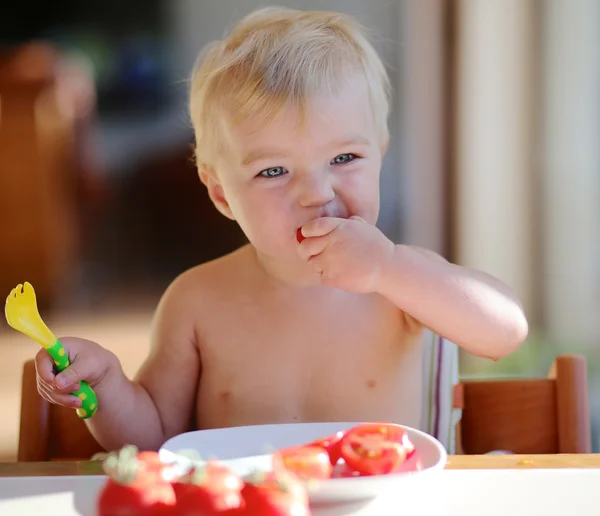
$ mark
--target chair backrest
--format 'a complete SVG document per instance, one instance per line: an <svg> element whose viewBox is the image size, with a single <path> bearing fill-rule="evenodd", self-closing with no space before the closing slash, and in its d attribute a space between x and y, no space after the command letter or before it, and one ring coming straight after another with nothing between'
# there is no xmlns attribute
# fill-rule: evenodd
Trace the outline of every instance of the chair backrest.
<svg viewBox="0 0 600 516"><path fill-rule="evenodd" d="M30 360L24 363L23 371L19 442L17 461L81 460L88 460L96 453L105 451L92 436L84 422L76 415L75 410L51 404L42 398L37 391L36 375L34 361Z"/></svg>
<svg viewBox="0 0 600 516"><path fill-rule="evenodd" d="M531 454L554 453L591 453L591 433L586 359L578 355L560 355L554 363L549 378L535 379L469 380L456 385L454 395L454 408L463 410L457 434L459 453L480 454L495 450L506 450L516 453ZM37 391L34 360L28 360L23 368L20 429L18 452L18 461L77 460L87 460L96 453L104 451L91 435L83 421L78 418L74 410L52 404L43 399Z"/></svg>
<svg viewBox="0 0 600 516"><path fill-rule="evenodd" d="M548 378L462 381L458 387L457 404L463 409L460 425L460 445L464 454L481 454L496 450L504 450L520 454L591 453L591 432L586 359L579 355L560 355L555 361Z"/></svg>

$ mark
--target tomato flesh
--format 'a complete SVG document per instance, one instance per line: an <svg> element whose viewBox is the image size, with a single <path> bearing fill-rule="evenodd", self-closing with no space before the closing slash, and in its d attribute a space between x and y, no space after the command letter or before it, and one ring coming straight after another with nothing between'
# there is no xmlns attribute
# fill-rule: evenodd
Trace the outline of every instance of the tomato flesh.
<svg viewBox="0 0 600 516"><path fill-rule="evenodd" d="M341 457L341 442L344 432L340 431L334 435L321 439L312 442L310 446L319 446L325 449L328 453L331 465L334 466L338 463Z"/></svg>
<svg viewBox="0 0 600 516"><path fill-rule="evenodd" d="M394 425L373 423L361 425L351 429L342 437L341 448L341 454L347 466L361 475L377 475L390 473L397 469L414 451L414 447L403 429Z"/></svg>
<svg viewBox="0 0 600 516"><path fill-rule="evenodd" d="M127 514L133 516L166 516L171 513L176 502L174 490L169 483L144 484L135 483L130 485L120 484L109 478L100 492L97 502L98 516L111 516L117 514Z"/></svg>
<svg viewBox="0 0 600 516"><path fill-rule="evenodd" d="M208 515L215 514L222 514L225 510L238 508L241 503L241 492L243 485L243 481L223 464L216 462L209 462L204 466L200 466L199 474L195 476L193 471L185 475L173 484L177 500L175 515L204 514Z"/></svg>
<svg viewBox="0 0 600 516"><path fill-rule="evenodd" d="M329 455L324 447L312 445L285 448L276 452L280 457L284 467L298 476L301 480L320 479L330 478L332 469Z"/></svg>
<svg viewBox="0 0 600 516"><path fill-rule="evenodd" d="M286 471L278 468L277 471L266 473L262 479L254 482L246 482L242 490L243 501L239 512L245 516L310 516L311 512L309 508L308 496L306 490L302 484Z"/></svg>

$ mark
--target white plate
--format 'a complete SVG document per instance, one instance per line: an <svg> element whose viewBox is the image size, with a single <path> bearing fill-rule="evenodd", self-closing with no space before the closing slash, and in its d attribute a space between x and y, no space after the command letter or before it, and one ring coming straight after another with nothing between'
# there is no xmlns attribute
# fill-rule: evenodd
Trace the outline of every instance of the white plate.
<svg viewBox="0 0 600 516"><path fill-rule="evenodd" d="M176 454L185 450L194 450L204 459L217 458L229 467L237 474L244 477L256 470L269 471L272 465L272 458L270 451L283 447L301 445L336 433L360 424L356 422L341 422L339 423L312 423L261 425L188 432L172 438L163 445L159 452L162 460L169 461L176 460L185 467L187 460ZM445 449L437 440L425 433L409 427L401 426L406 430L418 453L423 465L423 470L415 472L353 478L338 478L308 483L310 501L314 503L326 503L357 500L375 497L388 490L405 491L408 498L414 492L416 484L432 481L434 476L445 467L447 456Z"/></svg>

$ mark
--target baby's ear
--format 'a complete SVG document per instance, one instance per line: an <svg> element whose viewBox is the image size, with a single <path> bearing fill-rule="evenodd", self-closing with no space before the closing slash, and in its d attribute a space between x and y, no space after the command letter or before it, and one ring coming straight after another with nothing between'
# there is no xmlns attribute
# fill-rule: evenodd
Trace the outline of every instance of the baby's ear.
<svg viewBox="0 0 600 516"><path fill-rule="evenodd" d="M236 220L226 199L223 188L213 168L202 165L199 168L199 176L201 181L206 187L210 198L215 206L223 215L232 220Z"/></svg>

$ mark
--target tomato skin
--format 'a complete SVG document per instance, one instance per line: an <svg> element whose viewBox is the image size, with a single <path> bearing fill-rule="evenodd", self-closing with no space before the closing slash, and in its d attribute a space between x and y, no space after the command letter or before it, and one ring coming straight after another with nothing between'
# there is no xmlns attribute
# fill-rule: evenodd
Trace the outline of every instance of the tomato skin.
<svg viewBox="0 0 600 516"><path fill-rule="evenodd" d="M298 242L298 243L302 243L302 241L306 238L302 233L302 229L301 227L297 229L296 238Z"/></svg>
<svg viewBox="0 0 600 516"><path fill-rule="evenodd" d="M331 465L334 466L336 465L341 457L341 441L344 435L344 432L340 431L333 435L314 441L309 445L316 446L320 446L324 448L327 452L329 456Z"/></svg>
<svg viewBox="0 0 600 516"><path fill-rule="evenodd" d="M391 473L404 473L422 471L424 468L422 461L417 452L415 452L408 458L393 470ZM367 476L351 468L343 462L342 462L333 468L331 478L353 478Z"/></svg>
<svg viewBox="0 0 600 516"><path fill-rule="evenodd" d="M243 506L240 512L240 516L310 516L311 512L308 503L308 497L306 491L302 485L290 475L272 472L266 474L264 479L258 483L246 482L242 490Z"/></svg>
<svg viewBox="0 0 600 516"><path fill-rule="evenodd" d="M395 425L380 423L361 424L347 431L342 439L341 446L341 454L344 461L349 468L356 471L361 475L380 475L390 473L397 469L406 459L408 455L414 453L414 447L403 429Z"/></svg>
<svg viewBox="0 0 600 516"><path fill-rule="evenodd" d="M103 467L108 477L97 499L97 506L98 516L108 516L121 515L134 516L147 514L151 516L161 516L170 514L175 504L175 493L171 484L163 479L162 474L163 464L157 459L159 455L152 452L138 452L137 448L130 446L126 446L117 452L111 452L103 463Z"/></svg>
<svg viewBox="0 0 600 516"><path fill-rule="evenodd" d="M293 473L303 480L320 479L325 479L330 478L332 470L332 466L330 462L330 456L324 447L312 445L304 445L285 448L277 451L276 453L279 457L273 460L279 459L285 468Z"/></svg>
<svg viewBox="0 0 600 516"><path fill-rule="evenodd" d="M138 474L144 477L148 481L164 481L164 471L169 466L161 461L157 452L151 451L142 451L137 454L136 459L141 463L142 471Z"/></svg>
<svg viewBox="0 0 600 516"><path fill-rule="evenodd" d="M240 493L220 494L216 494L206 487L176 482L173 486L176 498L176 504L174 508L171 512L172 516L206 516L221 515L226 511L232 509L238 509L241 504L241 497Z"/></svg>
<svg viewBox="0 0 600 516"><path fill-rule="evenodd" d="M159 483L155 484L145 483L120 484L109 478L101 491L97 502L98 516L113 516L119 514L127 514L127 516L166 516L171 514L175 503L175 494L171 485L167 483Z"/></svg>
<svg viewBox="0 0 600 516"><path fill-rule="evenodd" d="M172 514L176 516L205 516L220 515L229 510L239 508L241 504L241 492L243 485L243 481L225 466L217 462L210 462L196 470L192 470L172 484L176 497L176 506Z"/></svg>

